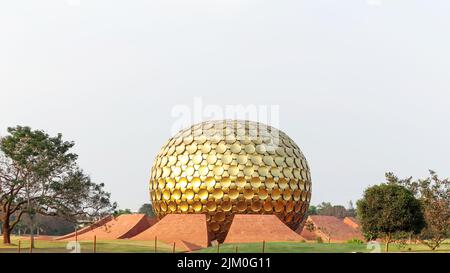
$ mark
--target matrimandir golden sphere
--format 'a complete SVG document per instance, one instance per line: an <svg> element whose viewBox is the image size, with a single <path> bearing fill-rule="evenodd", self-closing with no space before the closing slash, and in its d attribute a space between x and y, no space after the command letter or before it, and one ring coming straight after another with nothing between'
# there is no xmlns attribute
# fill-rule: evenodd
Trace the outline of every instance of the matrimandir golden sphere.
<svg viewBox="0 0 450 273"><path fill-rule="evenodd" d="M150 193L153 209L159 219L170 213L193 214L205 214L207 218L208 230L213 238L223 242L235 214L274 214L294 231L304 222L311 197L311 178L309 165L297 144L283 132L275 128L256 122L236 120L223 120L203 122L181 131L164 144L153 163L150 184Z"/></svg>

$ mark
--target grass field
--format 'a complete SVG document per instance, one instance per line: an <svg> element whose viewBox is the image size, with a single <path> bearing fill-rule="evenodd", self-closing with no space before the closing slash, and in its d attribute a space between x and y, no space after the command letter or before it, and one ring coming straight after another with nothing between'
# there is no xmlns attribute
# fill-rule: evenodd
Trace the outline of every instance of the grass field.
<svg viewBox="0 0 450 273"><path fill-rule="evenodd" d="M351 253L356 252L367 253L372 251L372 249L368 249L366 244L333 243L329 244L325 243L305 243L286 242L282 243L265 243L265 253ZM154 241L112 240L114 241L97 241L97 253L155 253ZM53 241L44 241L38 240L36 243L36 249L33 250L34 253L69 253L74 250L67 246L67 242ZM228 244L220 245L219 249L220 253L259 253L263 253L263 243L250 243L248 244ZM411 244L401 248L395 244L390 245L391 252L430 252L429 248L421 244ZM12 245L7 246L0 244L0 253L17 253L18 249L19 237L12 237ZM170 253L174 251L171 246L158 241L157 253ZM80 242L82 253L93 253L93 242ZM217 253L218 249L216 245L196 252L200 253ZM21 239L21 248L23 253L29 252L29 241ZM446 252L450 253L450 241L446 241L437 252ZM381 251L383 251L383 245L381 245Z"/></svg>
<svg viewBox="0 0 450 273"><path fill-rule="evenodd" d="M110 241L98 241L96 247L96 252L101 253L154 253L155 251L154 241L141 241L119 240L114 240ZM67 247L69 242L35 240L35 248L32 253L69 253L73 251L73 248ZM16 237L12 237L12 245L7 246L0 243L0 253L17 253L18 251L19 239ZM82 253L93 253L93 241L86 242L80 241L80 248ZM160 253L173 253L173 247L161 242L157 242L157 251ZM21 252L28 253L30 244L29 240L20 240Z"/></svg>
<svg viewBox="0 0 450 273"><path fill-rule="evenodd" d="M286 242L282 243L265 243L265 253L351 253L355 252L364 253L369 253L373 251L373 248L368 249L366 244L334 243L329 244L327 243L291 243ZM225 244L220 246L219 249L220 253L236 253L236 249L238 253L260 253L263 251L263 247L262 243L251 243L247 244ZM430 252L429 248L420 244L412 244L402 248L395 244L390 244L390 252ZM445 242L437 252L450 252L450 242ZM218 253L218 248L217 247L212 247L198 251L200 253ZM384 245L381 245L381 252L384 252Z"/></svg>

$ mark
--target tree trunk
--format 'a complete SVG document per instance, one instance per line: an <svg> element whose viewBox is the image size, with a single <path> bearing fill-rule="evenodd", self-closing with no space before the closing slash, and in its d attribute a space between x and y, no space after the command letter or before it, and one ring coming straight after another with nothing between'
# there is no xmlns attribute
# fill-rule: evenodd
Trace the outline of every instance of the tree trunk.
<svg viewBox="0 0 450 273"><path fill-rule="evenodd" d="M387 235L386 233L385 244L385 252L388 253L389 251L389 246L391 238L391 234L389 232Z"/></svg>
<svg viewBox="0 0 450 273"><path fill-rule="evenodd" d="M6 214L3 220L2 230L3 232L3 244L11 244L11 237L10 239L11 232L9 218L10 218L8 214Z"/></svg>
<svg viewBox="0 0 450 273"><path fill-rule="evenodd" d="M34 215L30 214L29 213L30 225L30 248L33 249L35 248L34 231Z"/></svg>

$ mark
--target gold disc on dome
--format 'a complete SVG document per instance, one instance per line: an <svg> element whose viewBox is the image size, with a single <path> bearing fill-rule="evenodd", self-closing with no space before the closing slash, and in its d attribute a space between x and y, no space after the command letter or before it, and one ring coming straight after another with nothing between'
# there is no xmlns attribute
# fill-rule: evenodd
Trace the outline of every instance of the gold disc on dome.
<svg viewBox="0 0 450 273"><path fill-rule="evenodd" d="M197 165L201 163L203 160L203 156L200 154L196 154L192 159L195 165L196 163Z"/></svg>
<svg viewBox="0 0 450 273"><path fill-rule="evenodd" d="M251 154L255 153L255 146L251 144L247 145L245 147L245 152L249 154Z"/></svg>
<svg viewBox="0 0 450 273"><path fill-rule="evenodd" d="M254 170L253 166L246 166L243 171L244 173L244 175L249 176L251 176L253 174Z"/></svg>
<svg viewBox="0 0 450 273"><path fill-rule="evenodd" d="M226 145L222 143L221 143L217 145L216 149L216 153L221 154L225 153L225 152L227 149Z"/></svg>
<svg viewBox="0 0 450 273"><path fill-rule="evenodd" d="M235 182L235 184L236 186L241 188L245 187L245 186L247 183L246 179L243 177L238 177Z"/></svg>
<svg viewBox="0 0 450 273"><path fill-rule="evenodd" d="M201 200L205 200L208 199L208 195L209 195L208 191L204 189L201 189L198 193L198 195Z"/></svg>
<svg viewBox="0 0 450 273"><path fill-rule="evenodd" d="M214 220L218 222L223 222L225 219L225 213L223 212L217 212L214 216Z"/></svg>
<svg viewBox="0 0 450 273"><path fill-rule="evenodd" d="M229 201L224 201L221 205L222 210L226 212L230 211L232 208L232 203Z"/></svg>
<svg viewBox="0 0 450 273"><path fill-rule="evenodd" d="M233 157L231 155L225 154L227 155L223 155L221 159L222 163L227 165L231 163L233 161Z"/></svg>
<svg viewBox="0 0 450 273"><path fill-rule="evenodd" d="M216 203L213 201L209 201L206 203L206 207L208 211L215 211L217 207Z"/></svg>
<svg viewBox="0 0 450 273"><path fill-rule="evenodd" d="M224 172L224 168L221 166L216 166L213 168L213 172L215 176L221 176Z"/></svg>
<svg viewBox="0 0 450 273"><path fill-rule="evenodd" d="M267 190L265 189L260 189L258 193L259 197L260 200L264 200L268 198L268 194L269 195Z"/></svg>
<svg viewBox="0 0 450 273"><path fill-rule="evenodd" d="M187 212L189 208L189 206L187 202L183 201L178 205L178 206L181 211L183 212Z"/></svg>
<svg viewBox="0 0 450 273"><path fill-rule="evenodd" d="M259 177L253 177L250 181L251 186L254 188L259 188L261 184L261 181Z"/></svg>
<svg viewBox="0 0 450 273"><path fill-rule="evenodd" d="M236 166L230 166L230 168L228 170L229 175L235 176L238 175L239 172L239 168Z"/></svg>
<svg viewBox="0 0 450 273"><path fill-rule="evenodd" d="M200 178L196 177L197 178L193 178L191 182L192 187L195 188L199 188L201 186L201 182L202 183Z"/></svg>
<svg viewBox="0 0 450 273"><path fill-rule="evenodd" d="M216 200L220 200L223 196L224 194L222 190L223 189L217 188L213 190L212 195Z"/></svg>
<svg viewBox="0 0 450 273"><path fill-rule="evenodd" d="M251 200L254 196L255 194L253 190L251 189L245 189L244 192L244 198L248 200Z"/></svg>
<svg viewBox="0 0 450 273"><path fill-rule="evenodd" d="M275 184L275 182L273 178L267 178L264 184L265 184L265 186L269 189L270 189L274 188Z"/></svg>
<svg viewBox="0 0 450 273"><path fill-rule="evenodd" d="M233 144L230 148L230 151L235 154L236 154L240 153L241 149L241 145L237 143Z"/></svg>
<svg viewBox="0 0 450 273"><path fill-rule="evenodd" d="M231 179L228 177L222 177L221 181L220 182L222 188L228 188L231 184Z"/></svg>
<svg viewBox="0 0 450 273"><path fill-rule="evenodd" d="M208 155L206 159L208 163L208 164L212 165L216 163L217 161L217 156L212 154Z"/></svg>
<svg viewBox="0 0 450 273"><path fill-rule="evenodd" d="M267 177L269 174L269 169L268 167L262 166L263 167L259 167L258 170L258 174L263 177Z"/></svg>
<svg viewBox="0 0 450 273"><path fill-rule="evenodd" d="M199 170L199 174L202 176L204 176L208 175L209 171L208 166L200 166L198 172Z"/></svg>
<svg viewBox="0 0 450 273"><path fill-rule="evenodd" d="M196 212L200 212L202 209L202 203L199 201L195 201L192 206L193 210Z"/></svg>
<svg viewBox="0 0 450 273"><path fill-rule="evenodd" d="M238 201L237 205L236 206L237 210L241 212L243 212L247 209L247 205L245 201Z"/></svg>
<svg viewBox="0 0 450 273"><path fill-rule="evenodd" d="M237 163L240 164L244 165L248 162L248 158L247 155L239 155L237 158Z"/></svg>
<svg viewBox="0 0 450 273"><path fill-rule="evenodd" d="M189 189L185 191L185 195L187 200L191 200L193 199L195 194L193 190L191 189Z"/></svg>

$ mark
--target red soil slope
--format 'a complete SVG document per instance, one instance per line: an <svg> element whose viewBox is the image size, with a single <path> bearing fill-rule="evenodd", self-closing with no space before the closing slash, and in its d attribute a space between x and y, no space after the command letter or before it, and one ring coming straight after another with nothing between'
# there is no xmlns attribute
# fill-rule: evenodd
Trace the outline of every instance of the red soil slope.
<svg viewBox="0 0 450 273"><path fill-rule="evenodd" d="M303 241L302 237L287 226L275 215L235 215L232 224L225 240L225 243L236 243L267 242L278 242L299 241Z"/></svg>
<svg viewBox="0 0 450 273"><path fill-rule="evenodd" d="M306 227L301 230L297 230L301 236L308 240L316 240L320 236L324 241L339 242L344 242L353 239L357 239L364 240L364 237L362 233L358 228L354 228L350 225L347 224L342 220L336 217L330 216L309 216L307 221L313 222L315 229L313 232L307 231Z"/></svg>
<svg viewBox="0 0 450 273"><path fill-rule="evenodd" d="M136 236L132 237L131 240L155 240L155 236L159 242L160 241L168 244L172 244L175 242L177 248L180 248L189 251L208 247L209 242L207 229L206 218L205 214L169 214L157 223L151 227Z"/></svg>
<svg viewBox="0 0 450 273"><path fill-rule="evenodd" d="M344 219L344 223L352 227L353 228L358 229L360 228L360 224L359 220L355 219L357 218L351 217L347 217Z"/></svg>
<svg viewBox="0 0 450 273"><path fill-rule="evenodd" d="M111 215L105 217L93 224L81 229L76 232L70 233L59 237L55 240L62 240L77 236L76 235L77 232L78 236L91 231L106 224L114 219L115 218Z"/></svg>
<svg viewBox="0 0 450 273"><path fill-rule="evenodd" d="M97 240L104 240L127 239L133 237L152 226L157 220L152 219L143 214L131 214L129 215L121 215L116 218L112 217L108 217L92 225L77 232L77 236L79 241L87 240L92 241L95 235ZM63 240L67 241L75 239L75 233L71 233L71 234L58 238L58 240Z"/></svg>

